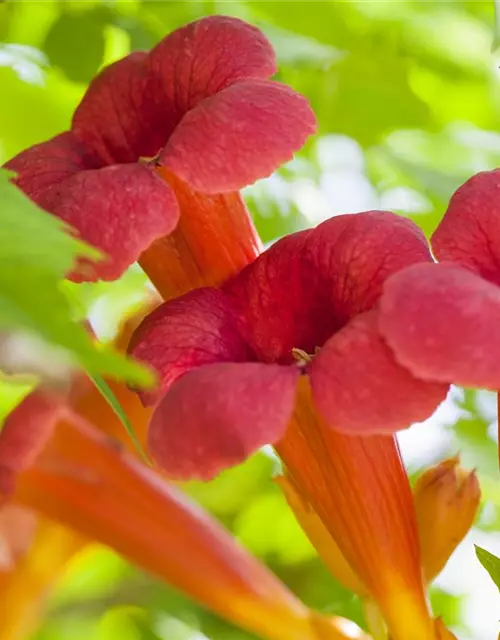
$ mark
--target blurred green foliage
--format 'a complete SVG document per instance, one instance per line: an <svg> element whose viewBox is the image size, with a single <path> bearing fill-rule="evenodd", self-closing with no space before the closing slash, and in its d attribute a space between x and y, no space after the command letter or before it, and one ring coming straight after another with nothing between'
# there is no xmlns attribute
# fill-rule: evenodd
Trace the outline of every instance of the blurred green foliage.
<svg viewBox="0 0 500 640"><path fill-rule="evenodd" d="M500 165L500 96L497 59L493 48L495 29L494 2L484 1L363 0L288 2L97 0L6 1L0 4L0 161L65 129L88 83L98 69L133 50L149 48L174 28L203 15L222 13L238 16L262 28L277 49L280 70L277 78L309 97L319 121L319 135L279 174L244 191L258 228L266 242L335 214L367 208L390 208L413 218L429 234L436 226L454 189L472 173ZM103 548L89 548L77 559L52 598L45 621L35 640L139 640L160 638L171 640L242 640L250 637L207 613L165 585L161 585ZM250 550L262 558L307 604L363 622L358 601L330 577L291 516L286 503L270 479L277 462L265 452L207 485L193 484L186 489L227 525ZM411 472L460 448L465 464L478 468L485 498L475 534L488 537L500 528L500 498L494 437L495 417L493 396L469 391L453 395L451 415L435 427L441 437L418 458L409 458ZM471 608L491 596L488 585L473 584L459 568L450 589L450 581L432 590L434 610L456 629L460 639L486 640L496 636L497 613ZM136 303L144 286L144 277L133 268L118 284L68 286L94 320L99 334L109 339L121 313ZM0 413L5 414L24 390L3 385L0 391ZM474 554L470 540L466 552ZM480 595L471 601L471 590Z"/></svg>
<svg viewBox="0 0 500 640"><path fill-rule="evenodd" d="M66 349L65 354L86 369L119 377L135 383L149 383L152 377L136 363L129 361L122 355L108 350L97 350L85 329L73 321L71 306L61 287L61 281L78 259L97 260L100 256L99 252L70 235L64 224L38 207L9 181L10 173L1 169L0 176L1 224L0 231L0 330L35 334L51 344ZM55 351L51 356L57 358Z"/></svg>

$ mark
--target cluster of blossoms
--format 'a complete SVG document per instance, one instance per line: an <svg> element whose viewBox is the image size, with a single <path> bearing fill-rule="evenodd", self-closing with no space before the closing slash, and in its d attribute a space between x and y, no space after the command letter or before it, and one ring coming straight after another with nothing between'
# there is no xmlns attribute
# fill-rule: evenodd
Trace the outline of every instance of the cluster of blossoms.
<svg viewBox="0 0 500 640"><path fill-rule="evenodd" d="M76 111L69 131L24 151L6 165L16 173L15 183L44 209L68 222L79 236L103 251L99 264L78 264L68 276L75 280L115 279L138 260L166 300L143 319L130 338L128 352L157 370L158 387L138 393L145 409L132 391L117 388L132 404L133 419L159 470L171 480L208 479L241 462L265 444L274 444L287 470L280 483L298 518L329 566L344 567L345 582L363 597L377 601L393 640L439 640L453 636L428 613L421 571L429 581L441 570L453 548L468 530L478 506L479 491L474 473L460 476L455 458L431 472L447 486L448 519L442 529L429 534L434 519L425 481L413 497L393 433L429 417L446 396L450 384L499 389L496 319L500 311L500 238L497 221L500 172L478 174L457 191L430 244L414 223L390 212L376 211L333 217L317 227L285 237L261 254L259 241L238 190L269 174L296 152L315 129L315 119L305 99L288 87L268 79L276 70L273 48L258 30L233 18L210 17L173 32L148 53L135 53L105 69L92 83ZM94 507L108 544L115 544L119 524L132 513L114 506L115 523L105 515L112 494L127 502L124 486L135 479L171 517L180 518L165 488L161 500L137 463L108 448L80 422L77 397L85 386L81 379L67 396L39 387L10 417L0 439L0 491L40 511L45 491L58 497L44 510L88 535L96 534L88 521L68 514L68 500L89 509L88 486L68 471L86 452L91 458L83 468L111 490ZM128 540L116 547L150 569L164 530L151 524L157 536L146 560ZM207 604L224 613L227 592ZM191 593L195 587L182 581L178 570L174 582ZM438 555L430 541L447 538ZM301 609L289 626L305 618ZM301 626L296 638L311 637ZM71 476L63 485L54 476ZM253 625L259 632L273 625Z"/></svg>

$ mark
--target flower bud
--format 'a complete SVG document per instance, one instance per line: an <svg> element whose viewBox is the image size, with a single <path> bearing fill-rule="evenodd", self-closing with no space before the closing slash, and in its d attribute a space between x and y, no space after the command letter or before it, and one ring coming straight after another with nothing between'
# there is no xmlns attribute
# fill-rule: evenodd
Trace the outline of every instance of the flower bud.
<svg viewBox="0 0 500 640"><path fill-rule="evenodd" d="M460 467L459 457L455 456L427 469L419 478L414 488L414 497L417 514L423 567L426 580L430 582L441 572L452 553L464 537L472 525L480 503L480 489L478 480L474 471L467 471Z"/></svg>

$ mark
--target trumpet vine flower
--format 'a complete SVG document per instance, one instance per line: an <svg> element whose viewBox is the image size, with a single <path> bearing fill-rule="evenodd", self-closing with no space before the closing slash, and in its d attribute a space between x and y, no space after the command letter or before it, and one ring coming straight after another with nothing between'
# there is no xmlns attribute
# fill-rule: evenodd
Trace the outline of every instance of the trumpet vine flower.
<svg viewBox="0 0 500 640"><path fill-rule="evenodd" d="M422 380L446 382L464 386L496 390L500 388L500 345L499 325L500 315L500 239L498 191L500 187L500 169L476 174L456 191L441 222L431 238L431 246L440 263L413 266L395 275L385 283L381 304L381 332L400 363Z"/></svg>
<svg viewBox="0 0 500 640"><path fill-rule="evenodd" d="M315 129L315 120L306 100L287 86L268 79L276 72L275 54L268 40L258 29L238 19L222 16L209 16L174 31L148 52L135 52L104 69L90 85L73 116L70 130L22 152L5 165L17 173L16 184L43 208L69 223L81 238L100 249L107 256L95 266L83 265L70 275L73 280L117 279L132 262L139 261L165 297L187 290L186 278L216 284L254 259L260 244L238 190L273 172L281 164L290 159ZM219 259L216 255L229 252L232 257ZM165 280L165 270L170 274L168 287Z"/></svg>
<svg viewBox="0 0 500 640"><path fill-rule="evenodd" d="M445 397L448 386L419 380L399 365L378 331L378 301L385 279L409 265L432 261L425 238L414 224L388 212L368 212L360 215L336 217L313 229L282 239L236 276L218 288L202 288L161 306L146 318L132 337L130 353L156 367L161 384L155 392L142 394L143 401L154 408L148 436L151 454L168 475L179 478L208 478L242 460L265 443L273 442L303 500L309 501L355 574L378 604L394 640L435 640L438 630L428 611L423 586L416 514L408 480L392 432L428 416Z"/></svg>
<svg viewBox="0 0 500 640"><path fill-rule="evenodd" d="M385 279L406 265L431 260L426 241L418 228L409 221L390 213L373 211L353 216L338 216L313 229L281 239L235 277L218 288L202 288L160 306L143 321L132 337L130 353L156 368L160 382L158 390L141 394L145 404L156 404L149 429L149 444L153 457L168 474L180 479L213 477L224 468L239 463L264 444L277 442L284 436L294 410L300 376L309 378L315 406L332 429L350 435L390 433L429 416L446 395L447 385L424 382L399 365L379 334L377 300Z"/></svg>

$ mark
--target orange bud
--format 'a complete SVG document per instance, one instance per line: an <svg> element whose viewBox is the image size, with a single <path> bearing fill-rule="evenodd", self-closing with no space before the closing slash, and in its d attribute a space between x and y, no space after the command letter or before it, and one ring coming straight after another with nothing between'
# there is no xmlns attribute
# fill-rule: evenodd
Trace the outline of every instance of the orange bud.
<svg viewBox="0 0 500 640"><path fill-rule="evenodd" d="M368 595L367 589L346 560L340 549L323 523L308 501L303 498L298 491L296 485L290 477L280 476L275 479L282 490L290 507L295 515L296 519L332 575L343 585L348 589L363 597Z"/></svg>
<svg viewBox="0 0 500 640"><path fill-rule="evenodd" d="M441 571L452 553L473 524L480 502L480 489L478 480L474 471L467 471L460 467L459 459L457 455L429 468L418 479L414 488L414 498L417 514L424 574L428 582L432 581Z"/></svg>

